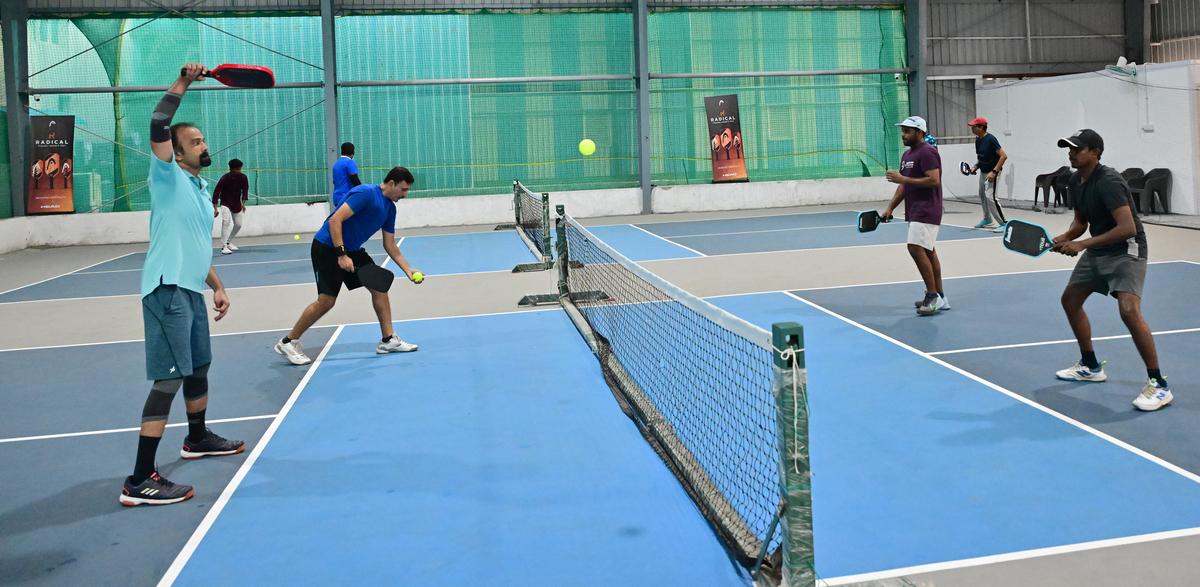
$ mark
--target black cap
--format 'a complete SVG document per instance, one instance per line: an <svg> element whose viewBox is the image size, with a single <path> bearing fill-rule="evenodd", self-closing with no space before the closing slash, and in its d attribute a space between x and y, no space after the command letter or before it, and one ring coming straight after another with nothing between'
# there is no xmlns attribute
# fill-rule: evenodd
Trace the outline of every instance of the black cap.
<svg viewBox="0 0 1200 587"><path fill-rule="evenodd" d="M1076 132L1075 134L1068 138L1059 139L1057 145L1061 148L1090 148L1100 151L1104 151L1104 143L1102 137L1092 129L1083 129Z"/></svg>

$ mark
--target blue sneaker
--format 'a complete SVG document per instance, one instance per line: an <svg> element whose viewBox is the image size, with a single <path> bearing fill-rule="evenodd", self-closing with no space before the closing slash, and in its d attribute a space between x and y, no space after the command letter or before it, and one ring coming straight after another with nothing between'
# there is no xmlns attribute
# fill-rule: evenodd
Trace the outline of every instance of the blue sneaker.
<svg viewBox="0 0 1200 587"><path fill-rule="evenodd" d="M994 223L988 219L983 219L973 227L978 229L991 227Z"/></svg>
<svg viewBox="0 0 1200 587"><path fill-rule="evenodd" d="M1105 362L1101 362L1098 368L1094 370L1077 361L1072 367L1056 372L1056 377L1063 380L1089 382L1102 382L1106 380L1107 376L1103 370Z"/></svg>
<svg viewBox="0 0 1200 587"><path fill-rule="evenodd" d="M1132 403L1138 409L1144 411L1154 411L1169 405L1173 400L1173 396L1165 380L1149 379L1139 394Z"/></svg>

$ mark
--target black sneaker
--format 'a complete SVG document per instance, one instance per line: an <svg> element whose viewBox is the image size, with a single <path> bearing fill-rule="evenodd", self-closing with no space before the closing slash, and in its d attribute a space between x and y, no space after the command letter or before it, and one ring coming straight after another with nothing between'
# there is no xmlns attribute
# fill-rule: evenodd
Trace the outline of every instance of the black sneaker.
<svg viewBox="0 0 1200 587"><path fill-rule="evenodd" d="M119 501L121 505L128 507L140 505L164 505L178 503L194 497L194 491L192 486L173 483L154 472L145 480L136 486L131 483L132 476L126 477Z"/></svg>
<svg viewBox="0 0 1200 587"><path fill-rule="evenodd" d="M224 456L242 453L245 449L244 441L237 440L228 440L214 433L206 427L205 436L202 440L195 442L185 439L181 451L182 459L196 459L208 456Z"/></svg>

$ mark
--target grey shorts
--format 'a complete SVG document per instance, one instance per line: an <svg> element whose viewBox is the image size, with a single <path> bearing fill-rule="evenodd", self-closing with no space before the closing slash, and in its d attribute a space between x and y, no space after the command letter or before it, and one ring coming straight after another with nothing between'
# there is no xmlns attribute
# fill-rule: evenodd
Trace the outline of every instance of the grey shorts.
<svg viewBox="0 0 1200 587"><path fill-rule="evenodd" d="M1083 253L1069 279L1068 286L1081 286L1086 287L1097 293L1116 296L1117 292L1127 292L1141 297L1147 269L1147 260L1126 254L1114 255L1095 255L1088 251Z"/></svg>
<svg viewBox="0 0 1200 587"><path fill-rule="evenodd" d="M212 360L206 304L203 296L199 293L173 285L163 284L142 299L147 379L151 380L174 379L189 376L198 368L210 364Z"/></svg>

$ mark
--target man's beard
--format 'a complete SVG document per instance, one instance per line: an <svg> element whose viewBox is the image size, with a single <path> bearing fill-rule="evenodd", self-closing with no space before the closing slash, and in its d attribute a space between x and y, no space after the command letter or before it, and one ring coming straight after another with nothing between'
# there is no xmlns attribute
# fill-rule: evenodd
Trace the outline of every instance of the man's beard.
<svg viewBox="0 0 1200 587"><path fill-rule="evenodd" d="M208 167L212 165L212 159L207 151L202 153L200 157L200 163L201 167Z"/></svg>

